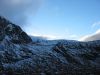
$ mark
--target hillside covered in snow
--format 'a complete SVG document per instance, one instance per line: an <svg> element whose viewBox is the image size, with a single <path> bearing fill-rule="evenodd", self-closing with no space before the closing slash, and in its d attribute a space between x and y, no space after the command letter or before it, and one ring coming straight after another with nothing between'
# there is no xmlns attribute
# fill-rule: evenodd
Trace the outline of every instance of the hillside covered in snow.
<svg viewBox="0 0 100 75"><path fill-rule="evenodd" d="M83 42L67 40L47 40L39 38L34 37L34 38L27 35L19 26L12 23L2 17L0 17L0 75L100 75L100 40L87 42Z"/></svg>

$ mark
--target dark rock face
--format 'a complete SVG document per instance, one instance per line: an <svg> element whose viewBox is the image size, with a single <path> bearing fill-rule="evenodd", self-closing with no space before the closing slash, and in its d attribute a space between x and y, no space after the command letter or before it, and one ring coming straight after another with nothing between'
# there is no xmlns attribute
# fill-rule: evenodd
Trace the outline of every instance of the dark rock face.
<svg viewBox="0 0 100 75"><path fill-rule="evenodd" d="M14 24L11 23L5 19L1 17L0 18L0 75L100 75L100 40L96 41L88 42L84 42L72 41L64 40L50 41L46 40L46 42L39 42L38 41L33 44L33 42L29 36L18 26ZM38 42L38 44L36 43Z"/></svg>
<svg viewBox="0 0 100 75"><path fill-rule="evenodd" d="M12 41L11 42L18 44L25 43L31 43L32 41L32 40L20 27L14 24L13 24L5 19L1 17L0 18L0 41L1 41L6 37L10 38L8 39Z"/></svg>

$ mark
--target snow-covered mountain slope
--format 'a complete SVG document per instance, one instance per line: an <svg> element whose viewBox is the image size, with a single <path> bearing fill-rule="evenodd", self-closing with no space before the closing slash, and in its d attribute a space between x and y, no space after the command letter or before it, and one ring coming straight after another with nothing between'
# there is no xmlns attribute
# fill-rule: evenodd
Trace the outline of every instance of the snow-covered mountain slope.
<svg viewBox="0 0 100 75"><path fill-rule="evenodd" d="M7 39L7 40L17 44L18 43L28 43L32 42L31 38L18 26L16 25L11 23L2 17L0 17L0 40L3 41L1 40Z"/></svg>
<svg viewBox="0 0 100 75"><path fill-rule="evenodd" d="M41 39L37 40L32 39L18 26L12 23L1 17L0 18L0 75L100 75L100 41L83 42L67 40L49 40Z"/></svg>

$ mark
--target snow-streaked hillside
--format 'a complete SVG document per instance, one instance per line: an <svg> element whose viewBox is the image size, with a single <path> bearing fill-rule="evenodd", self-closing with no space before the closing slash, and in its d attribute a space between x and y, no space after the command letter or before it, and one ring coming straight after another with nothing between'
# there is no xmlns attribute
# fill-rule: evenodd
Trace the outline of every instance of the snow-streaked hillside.
<svg viewBox="0 0 100 75"><path fill-rule="evenodd" d="M99 75L100 73L100 42L98 39L97 41L83 42L67 40L46 40L41 38L31 37L31 38L18 26L12 23L1 17L0 18L0 75Z"/></svg>

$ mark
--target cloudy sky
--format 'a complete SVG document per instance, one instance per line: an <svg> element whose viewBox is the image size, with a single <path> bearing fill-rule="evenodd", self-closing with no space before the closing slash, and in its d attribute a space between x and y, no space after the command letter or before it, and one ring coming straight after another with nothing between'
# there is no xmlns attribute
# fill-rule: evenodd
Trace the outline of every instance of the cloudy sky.
<svg viewBox="0 0 100 75"><path fill-rule="evenodd" d="M40 36L47 37L50 39L65 39L82 40L80 41L86 40L84 41L99 40L100 38L100 0L0 0L0 15L5 17L14 23L21 26L26 32L30 35Z"/></svg>

